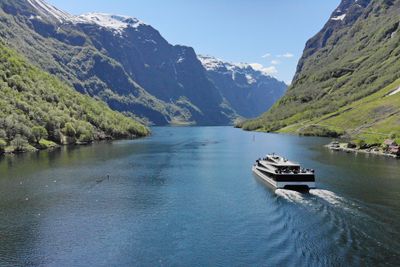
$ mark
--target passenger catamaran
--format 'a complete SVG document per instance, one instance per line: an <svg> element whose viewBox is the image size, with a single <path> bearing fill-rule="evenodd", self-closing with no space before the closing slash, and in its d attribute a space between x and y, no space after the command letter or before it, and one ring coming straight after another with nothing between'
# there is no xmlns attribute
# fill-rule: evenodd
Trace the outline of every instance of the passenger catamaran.
<svg viewBox="0 0 400 267"><path fill-rule="evenodd" d="M316 187L315 182L315 174L314 170L301 168L300 164L290 161L280 156L273 154L269 154L265 158L257 160L252 169L254 173L262 179L276 188L290 189L301 190L306 190L311 189Z"/></svg>

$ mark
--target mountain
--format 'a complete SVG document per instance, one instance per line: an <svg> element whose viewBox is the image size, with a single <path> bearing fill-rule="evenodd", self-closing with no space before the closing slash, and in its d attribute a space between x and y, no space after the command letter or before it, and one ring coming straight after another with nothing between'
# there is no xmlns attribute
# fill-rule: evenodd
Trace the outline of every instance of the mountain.
<svg viewBox="0 0 400 267"><path fill-rule="evenodd" d="M381 139L391 135L400 135L400 101L397 89L400 82L400 33L399 28L400 1L396 0L373 1L369 0L343 0L331 16L323 29L307 42L303 55L298 64L297 71L292 84L283 98L276 103L270 110L257 119L248 121L240 125L247 130L258 130L287 132L311 135L346 135L368 139Z"/></svg>
<svg viewBox="0 0 400 267"><path fill-rule="evenodd" d="M92 13L79 16L73 16L54 7L41 0L0 0L0 37L35 64L50 73L56 75L80 92L104 101L113 109L156 125L176 124L228 125L241 114L234 109L227 99L208 77L193 48L185 46L169 44L155 28L135 18L97 13Z"/></svg>
<svg viewBox="0 0 400 267"><path fill-rule="evenodd" d="M84 96L65 84L55 77L44 72L33 66L22 57L5 46L0 41L0 154L6 150L12 151L14 150L21 151L29 148L28 142L39 148L46 148L55 144L86 143L96 140L119 138L127 138L147 135L149 131L146 127L117 112L113 111L102 102L95 100L88 96Z"/></svg>
<svg viewBox="0 0 400 267"><path fill-rule="evenodd" d="M242 116L248 118L253 118L258 116L274 104L278 100L282 97L287 87L285 83L277 80L261 70L257 70L249 64L242 63L236 64L223 61L211 56L205 56L199 55L198 57L207 71L207 76L236 112Z"/></svg>

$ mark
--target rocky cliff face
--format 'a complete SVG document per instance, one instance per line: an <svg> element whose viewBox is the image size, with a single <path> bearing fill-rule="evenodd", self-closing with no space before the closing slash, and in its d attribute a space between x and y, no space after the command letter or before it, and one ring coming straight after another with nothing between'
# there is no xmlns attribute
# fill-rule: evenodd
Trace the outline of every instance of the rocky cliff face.
<svg viewBox="0 0 400 267"><path fill-rule="evenodd" d="M299 63L293 83L285 95L273 108L258 119L246 122L243 127L250 130L261 129L268 131L282 131L304 133L308 134L309 127L317 125L321 128L327 128L322 133L335 131L341 133L359 134L363 131L373 130L376 125L386 121L389 117L398 116L399 104L393 106L391 98L378 99L396 87L396 81L400 76L400 36L399 32L400 12L400 0L390 0L375 1L367 0L343 0L339 7L335 10L322 30L307 42L303 55ZM366 115L363 119L349 121L346 126L339 118L352 118L346 115L350 110L362 112ZM397 130L388 124L385 130L382 124L379 129L384 134ZM374 104L368 105L368 111L363 109L365 102L374 99Z"/></svg>
<svg viewBox="0 0 400 267"><path fill-rule="evenodd" d="M211 56L201 56L200 54L199 58L207 72L207 76L213 83L219 91L226 99L237 113L242 116L248 118L252 118L258 116L268 109L281 97L282 97L287 87L285 83L281 82L267 74L259 70L254 69L251 65L243 63L236 64L223 61Z"/></svg>
<svg viewBox="0 0 400 267"><path fill-rule="evenodd" d="M0 26L0 35L3 40L23 54L33 63L68 82L81 92L103 100L112 108L159 125L174 123L185 124L224 125L231 123L239 114L209 79L204 68L191 47L170 44L152 27L135 18L97 13L92 13L79 16L73 16L54 7L41 0L0 0L1 13Z"/></svg>

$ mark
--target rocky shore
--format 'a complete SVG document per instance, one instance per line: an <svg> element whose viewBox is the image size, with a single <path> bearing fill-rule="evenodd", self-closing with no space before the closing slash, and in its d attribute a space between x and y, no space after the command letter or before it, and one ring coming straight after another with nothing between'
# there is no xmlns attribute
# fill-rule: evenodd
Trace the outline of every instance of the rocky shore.
<svg viewBox="0 0 400 267"><path fill-rule="evenodd" d="M388 157L395 158L400 158L400 154L398 153L393 153L391 149L391 147L396 145L393 145L389 146L384 143L388 143L386 141L381 145L376 145L360 147L350 142L351 143L340 143L336 141L334 141L329 144L326 145L326 147L333 151L342 151L348 153L362 153Z"/></svg>

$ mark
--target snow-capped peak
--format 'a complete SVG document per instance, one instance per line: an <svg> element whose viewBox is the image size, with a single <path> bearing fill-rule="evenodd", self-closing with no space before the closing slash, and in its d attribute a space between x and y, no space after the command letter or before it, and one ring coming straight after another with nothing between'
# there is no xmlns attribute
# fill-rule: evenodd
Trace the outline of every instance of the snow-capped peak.
<svg viewBox="0 0 400 267"><path fill-rule="evenodd" d="M113 29L119 31L121 31L129 27L135 28L141 25L145 25L143 22L135 18L119 15L114 15L102 13L90 13L84 14L76 17L75 23L85 23L96 24L102 27Z"/></svg>
<svg viewBox="0 0 400 267"><path fill-rule="evenodd" d="M40 12L47 15L51 16L58 20L60 22L62 22L73 19L73 16L63 11L62 11L51 5L42 0L27 0L30 5L31 5Z"/></svg>
<svg viewBox="0 0 400 267"><path fill-rule="evenodd" d="M217 58L210 56L198 55L198 58L202 64L204 68L208 71L213 71L228 74L226 75L231 75L233 80L236 80L237 75L243 75L246 79L248 84L252 84L257 82L257 77L264 76L271 77L270 73L260 64L254 63L255 64L241 63L235 63L225 62Z"/></svg>
<svg viewBox="0 0 400 267"><path fill-rule="evenodd" d="M206 69L207 70L217 70L223 68L228 70L241 69L251 68L251 65L246 63L236 63L226 62L220 59L216 58L212 56L204 55L198 55L198 58Z"/></svg>
<svg viewBox="0 0 400 267"><path fill-rule="evenodd" d="M206 70L215 70L226 67L223 61L214 57L210 56L198 55L198 58L201 63Z"/></svg>
<svg viewBox="0 0 400 267"><path fill-rule="evenodd" d="M229 71L249 71L258 72L263 75L268 76L272 76L267 72L263 70L265 69L261 64L255 63L251 64L245 63L236 63L226 62L217 58L210 56L198 55L198 59L199 59L206 70L221 70L225 69Z"/></svg>
<svg viewBox="0 0 400 267"><path fill-rule="evenodd" d="M101 13L89 13L78 16L71 15L66 12L62 11L51 5L47 3L43 0L27 0L31 5L43 15L47 17L55 18L58 22L62 23L85 24L95 24L101 27L107 28L121 33L125 29L130 27L135 28L141 25L146 25L143 22L135 18L126 16Z"/></svg>

